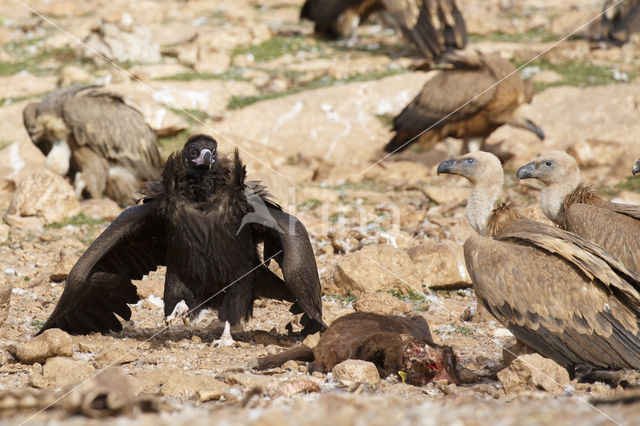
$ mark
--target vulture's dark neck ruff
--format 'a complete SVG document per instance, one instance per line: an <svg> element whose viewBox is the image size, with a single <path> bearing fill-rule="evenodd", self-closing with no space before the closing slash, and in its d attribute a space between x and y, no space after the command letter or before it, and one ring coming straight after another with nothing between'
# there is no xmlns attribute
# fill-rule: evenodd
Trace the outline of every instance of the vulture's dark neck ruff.
<svg viewBox="0 0 640 426"><path fill-rule="evenodd" d="M167 265L164 293L165 317L173 316L174 308L184 301L191 317L206 307L217 309L220 320L236 324L252 315L253 300L261 296L294 302L291 312L302 313L303 334L313 333L327 326L322 322L321 290L316 263L306 229L296 218L284 213L278 205L272 202L266 189L257 182L245 181L246 171L237 151L230 157L218 157L216 141L208 136L196 135L189 139L182 150L169 158L163 173L163 180L150 183L144 193L143 203L125 210L86 251L71 271L61 299L42 330L55 327L77 334L122 330L122 326L114 314L128 320L132 312L127 305L139 300L131 280L136 280L161 265ZM264 262L268 264L272 259L280 264L284 281L268 269L259 256L257 246L264 242Z"/></svg>

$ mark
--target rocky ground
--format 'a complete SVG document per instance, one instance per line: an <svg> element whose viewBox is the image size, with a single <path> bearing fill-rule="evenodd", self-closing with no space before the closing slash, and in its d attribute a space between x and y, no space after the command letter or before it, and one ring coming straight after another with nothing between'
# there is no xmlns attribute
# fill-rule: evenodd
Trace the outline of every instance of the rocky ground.
<svg viewBox="0 0 640 426"><path fill-rule="evenodd" d="M142 1L6 0L0 3L0 200L0 309L10 300L0 334L0 416L9 421L84 423L101 411L86 402L87 395L107 394L118 417L111 422L263 424L544 424L631 424L638 421L637 395L620 385L578 383L534 354L502 373L515 338L477 306L462 255L462 244L471 232L464 218L463 205L470 186L458 178L435 176L435 166L460 144L452 139L428 153L417 148L376 164L389 137L391 120L433 74L410 71L416 54L396 33L375 20L360 28L355 42L317 40L312 35L312 25L297 21L301 0ZM355 310L424 315L438 343L452 346L459 358L461 384L434 383L419 388L373 374L354 379L344 374L306 375L304 364L292 362L263 374L248 370L247 363L256 357L278 352L296 343L285 327L301 328L284 303L260 300L233 347L213 347L220 332L214 312L206 312L190 325L175 324L167 330L162 322L162 268L137 284L141 299L121 334L70 337L59 333L35 345L24 345L46 320L62 291L66 274L79 255L122 209L110 200L77 201L69 184L43 170L44 158L29 140L21 120L22 108L50 90L76 82L100 82L119 92L141 110L158 136L165 157L196 131L214 135L227 153L237 144L252 176L264 180L285 208L306 223L315 250L324 293L324 315L327 322ZM628 179L633 161L640 156L640 109L639 45L611 46L587 41L588 21L599 13L602 1L505 0L460 0L470 33L471 47L487 52L498 51L523 68L539 90L532 104L533 118L548 134L544 142L521 130L503 127L490 136L490 146L511 156L504 166L511 171L548 149L566 149L578 158L587 181L598 186L605 197L640 203L639 180ZM533 217L543 220L536 206L538 186L518 183L510 171L504 197L522 204ZM80 389L71 386L90 378ZM626 382L639 381L632 373Z"/></svg>

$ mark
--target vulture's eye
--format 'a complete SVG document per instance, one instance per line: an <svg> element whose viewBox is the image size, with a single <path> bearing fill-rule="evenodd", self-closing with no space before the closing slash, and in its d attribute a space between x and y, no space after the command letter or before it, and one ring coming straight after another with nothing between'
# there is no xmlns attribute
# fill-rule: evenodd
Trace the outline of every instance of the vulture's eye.
<svg viewBox="0 0 640 426"><path fill-rule="evenodd" d="M471 164L475 161L474 160L473 158L467 158L466 161L466 163Z"/></svg>
<svg viewBox="0 0 640 426"><path fill-rule="evenodd" d="M553 163L551 162L553 161L549 161L549 160L545 162L545 166L550 167L551 167Z"/></svg>
<svg viewBox="0 0 640 426"><path fill-rule="evenodd" d="M194 158L198 156L198 152L197 149L193 148L191 148L189 152L190 157L192 157Z"/></svg>

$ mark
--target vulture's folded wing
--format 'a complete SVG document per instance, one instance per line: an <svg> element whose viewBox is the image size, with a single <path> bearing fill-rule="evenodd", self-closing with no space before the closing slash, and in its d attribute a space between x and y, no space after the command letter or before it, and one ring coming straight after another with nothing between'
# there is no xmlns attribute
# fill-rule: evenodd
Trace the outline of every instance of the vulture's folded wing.
<svg viewBox="0 0 640 426"><path fill-rule="evenodd" d="M548 357L565 366L588 364L603 368L640 368L640 329L637 293L623 280L609 277L616 274L591 271L607 280L620 281L614 285L607 287L596 278L592 279L582 271L594 268L593 262L599 268L606 269L606 264L600 264L585 254L578 254L576 249L566 251L562 243L547 241L521 233L506 233L501 241L490 238L475 236L468 239L464 246L465 259L478 298L491 313L520 340L544 356ZM628 299L635 297L635 302Z"/></svg>
<svg viewBox="0 0 640 426"><path fill-rule="evenodd" d="M405 37L412 42L425 58L430 59L439 56L447 50L464 48L467 42L466 24L454 0L382 0L385 9L394 19Z"/></svg>
<svg viewBox="0 0 640 426"><path fill-rule="evenodd" d="M619 203L615 203L611 202L607 204L608 207L618 213L640 220L640 205L625 204Z"/></svg>
<svg viewBox="0 0 640 426"><path fill-rule="evenodd" d="M106 159L134 168L144 168L149 169L149 173L155 168L159 168L161 163L155 135L146 123L140 112L124 103L120 96L102 89L90 88L66 101L63 106L64 120L73 133L76 143L81 146L87 146ZM152 179L158 177L156 172L149 176L140 169L142 176Z"/></svg>
<svg viewBox="0 0 640 426"><path fill-rule="evenodd" d="M264 241L264 257L267 262L273 258L277 261L282 271L284 283L293 296L295 302L307 315L311 319L323 327L327 327L322 318L321 287L313 250L305 227L298 219L284 212L278 207L267 202L265 211L261 213L267 216L261 223L253 223L254 231L259 239ZM278 285L278 280L272 280L273 285ZM274 293L282 293L275 289Z"/></svg>
<svg viewBox="0 0 640 426"><path fill-rule="evenodd" d="M84 334L95 331L100 332L119 331L123 328L115 314L126 320L130 319L131 311L127 304L136 303L139 299L136 288L130 280L138 280L161 265L165 265L167 246L165 227L156 214L157 203L152 201L144 204L128 208L96 239L80 258L69 273L63 293L50 317L39 332L52 328L60 328L72 334Z"/></svg>

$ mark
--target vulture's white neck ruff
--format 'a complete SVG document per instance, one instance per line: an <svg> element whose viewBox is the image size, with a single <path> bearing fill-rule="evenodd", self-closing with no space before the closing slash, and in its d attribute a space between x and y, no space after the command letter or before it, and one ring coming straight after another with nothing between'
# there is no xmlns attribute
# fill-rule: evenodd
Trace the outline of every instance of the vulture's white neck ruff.
<svg viewBox="0 0 640 426"><path fill-rule="evenodd" d="M580 182L580 174L576 176L569 176L566 180L546 186L541 190L540 197L540 206L543 213L547 218L557 224L562 224L564 220L564 202L566 197L577 188Z"/></svg>
<svg viewBox="0 0 640 426"><path fill-rule="evenodd" d="M502 175L500 180L492 182L485 182L481 185L475 184L467 203L465 213L468 222L473 229L481 235L487 236L487 225L490 217L503 185Z"/></svg>
<svg viewBox="0 0 640 426"><path fill-rule="evenodd" d="M63 140L59 140L54 142L53 146L46 158L45 164L47 169L59 175L64 176L68 173L70 164L71 151L66 141Z"/></svg>

